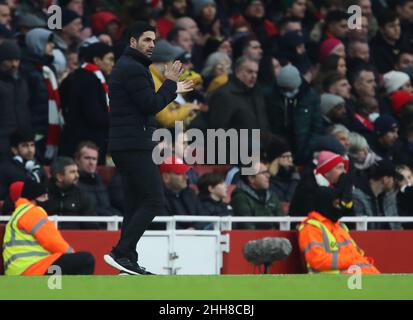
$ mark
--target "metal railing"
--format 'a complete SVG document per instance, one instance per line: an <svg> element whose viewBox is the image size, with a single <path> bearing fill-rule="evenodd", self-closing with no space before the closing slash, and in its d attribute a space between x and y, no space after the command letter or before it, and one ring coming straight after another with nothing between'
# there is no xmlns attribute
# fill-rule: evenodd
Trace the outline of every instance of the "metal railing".
<svg viewBox="0 0 413 320"><path fill-rule="evenodd" d="M165 217L155 217L154 222L157 223L166 223L166 230L176 230L176 224L180 222L200 222L211 223L214 231L218 230L222 231L227 230L232 230L232 223L278 223L280 227L279 230L286 231L291 230L291 224L300 222L306 217L292 217L288 216L280 217L248 217L226 216L222 217L210 216L171 216ZM123 217L117 216L107 216L103 217L91 216L61 216L53 215L48 218L56 223L57 228L61 222L85 222L107 223L107 230L114 231L120 230L120 224L123 220ZM355 217L343 217L340 221L347 223L356 223L356 230L363 231L368 230L368 224L377 222L381 223L394 222L404 223L413 222L413 217L378 217L359 216ZM10 216L0 216L0 222L9 222Z"/></svg>

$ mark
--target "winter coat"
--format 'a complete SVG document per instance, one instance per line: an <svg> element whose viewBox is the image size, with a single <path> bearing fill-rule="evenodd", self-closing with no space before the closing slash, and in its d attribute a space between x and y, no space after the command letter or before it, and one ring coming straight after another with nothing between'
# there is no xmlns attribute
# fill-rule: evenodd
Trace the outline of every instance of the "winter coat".
<svg viewBox="0 0 413 320"><path fill-rule="evenodd" d="M202 215L203 209L200 201L198 197L193 190L188 187L182 190L178 193L173 192L165 186L164 188L165 192L165 200L166 198L165 207L165 214L170 216L179 215ZM192 222L187 223L177 223L178 228L183 228L198 227L200 223Z"/></svg>
<svg viewBox="0 0 413 320"><path fill-rule="evenodd" d="M217 129L222 128L226 130L231 128L240 129L260 129L263 131L268 131L269 127L265 101L264 97L260 90L257 86L249 90L236 78L232 76L227 84L226 84L212 93L209 99L209 109L207 117L208 118L209 128Z"/></svg>
<svg viewBox="0 0 413 320"><path fill-rule="evenodd" d="M65 123L61 136L59 150L62 155L73 157L77 145L82 141L89 140L97 144L99 148L99 164L104 164L106 155L109 126L109 114L107 109L105 92L101 83L94 73L82 69L78 69L66 78L61 85L60 90L62 104L62 108L64 113Z"/></svg>
<svg viewBox="0 0 413 320"><path fill-rule="evenodd" d="M110 201L108 191L102 179L99 175L95 174L91 174L83 172L80 172L79 181L77 185L79 189L91 199L93 208L96 208L96 215L101 216L108 216L121 215L120 211L112 207Z"/></svg>
<svg viewBox="0 0 413 320"><path fill-rule="evenodd" d="M368 183L357 185L353 192L354 215L359 216L379 217L377 216L395 217L399 216L397 207L396 192L384 192L377 197L375 197ZM399 230L404 229L400 223L390 222L392 223L372 223L368 224L368 229L388 229Z"/></svg>
<svg viewBox="0 0 413 320"><path fill-rule="evenodd" d="M303 164L310 158L310 151L316 139L322 132L322 119L320 109L320 100L318 94L310 87L305 83L299 88L299 92L294 98L290 99L282 95L278 87L275 87L272 94L268 99L267 103L268 107L268 115L272 133L284 137L292 147L298 164ZM294 106L291 124L287 124L288 114L287 105Z"/></svg>
<svg viewBox="0 0 413 320"><path fill-rule="evenodd" d="M279 174L270 178L271 188L275 193L278 198L281 202L290 202L293 196L298 184L300 180L300 177L298 173L294 172L288 176L284 176Z"/></svg>
<svg viewBox="0 0 413 320"><path fill-rule="evenodd" d="M411 186L407 186L403 188L397 193L397 204L399 216L402 216L409 217L413 216L413 187ZM402 225L404 230L405 229L413 229L413 222L411 223L405 223Z"/></svg>
<svg viewBox="0 0 413 320"><path fill-rule="evenodd" d="M58 188L53 178L49 185L48 201L42 204L41 205L51 217L52 215L67 216L95 216L96 212L91 199L75 185L73 185L65 189ZM90 222L63 222L65 223L59 223L59 229L99 229L98 223Z"/></svg>
<svg viewBox="0 0 413 320"><path fill-rule="evenodd" d="M10 74L0 71L0 157L10 154L9 135L17 129L31 130L31 122L29 104L29 93L26 80L19 76L18 79L13 78Z"/></svg>
<svg viewBox="0 0 413 320"><path fill-rule="evenodd" d="M231 198L231 205L235 216L247 216L266 217L281 216L283 215L279 200L273 192L269 190L258 192L242 181L241 180L233 192ZM274 223L241 223L235 228L240 229L274 229Z"/></svg>
<svg viewBox="0 0 413 320"><path fill-rule="evenodd" d="M154 83L151 75L149 71L149 66L152 62L147 56L128 46L114 67L109 82L109 94L111 107L110 118L109 141L109 151L136 150L152 150L156 144L152 139L152 134L156 127L155 115L176 98L176 94L177 84L173 81L167 79L156 93Z"/></svg>
<svg viewBox="0 0 413 320"><path fill-rule="evenodd" d="M371 59L373 63L377 67L380 74L383 74L390 71L394 69L394 66L397 60L397 56L400 52L399 43L397 43L394 47L385 41L380 31L375 36L370 43Z"/></svg>
<svg viewBox="0 0 413 320"><path fill-rule="evenodd" d="M47 174L46 173L42 166L38 165L36 161L33 166L27 169L25 168L26 164L26 161L23 162L19 159L11 157L7 159L0 163L0 201L6 198L9 192L9 187L13 182L20 181L24 181L26 177L31 176L36 178L42 183L46 184L48 180Z"/></svg>

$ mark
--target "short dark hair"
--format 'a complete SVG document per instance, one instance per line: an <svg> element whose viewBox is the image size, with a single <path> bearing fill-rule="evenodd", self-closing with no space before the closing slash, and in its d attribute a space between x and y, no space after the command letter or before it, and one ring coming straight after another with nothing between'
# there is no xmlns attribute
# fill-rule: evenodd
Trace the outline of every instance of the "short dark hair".
<svg viewBox="0 0 413 320"><path fill-rule="evenodd" d="M348 77L348 79L351 85L353 86L354 83L358 80L360 76L363 71L369 72L373 72L374 74L374 71L370 65L366 64L362 64L355 68L349 72Z"/></svg>
<svg viewBox="0 0 413 320"><path fill-rule="evenodd" d="M35 140L35 134L30 131L22 129L17 129L10 134L9 139L10 146L13 147L17 148L20 143L29 142L34 142Z"/></svg>
<svg viewBox="0 0 413 320"><path fill-rule="evenodd" d="M103 57L109 53L113 52L113 48L106 44L104 43L99 42L91 44L83 49L83 53L84 61L87 62L92 63L94 58L98 58L102 59Z"/></svg>
<svg viewBox="0 0 413 320"><path fill-rule="evenodd" d="M197 184L199 192L204 195L209 194L209 190L208 189L210 186L213 187L223 182L224 182L224 178L221 174L215 173L206 173L200 177Z"/></svg>
<svg viewBox="0 0 413 320"><path fill-rule="evenodd" d="M235 62L233 68L234 71L237 71L245 62L250 61L257 63L259 66L259 61L256 60L248 57L246 56L240 56Z"/></svg>
<svg viewBox="0 0 413 320"><path fill-rule="evenodd" d="M349 15L345 12L341 10L332 10L328 12L325 20L325 24L328 25L332 23L336 23L341 21L343 20L347 20L349 17Z"/></svg>
<svg viewBox="0 0 413 320"><path fill-rule="evenodd" d="M78 159L79 158L81 154L81 150L86 147L87 148L92 149L98 152L99 152L99 148L96 143L95 143L91 141L81 141L77 146L74 155L74 159Z"/></svg>
<svg viewBox="0 0 413 320"><path fill-rule="evenodd" d="M156 31L155 27L151 26L148 22L144 21L136 21L129 29L129 37L133 37L137 39L141 38L140 37L144 32L151 31L156 33Z"/></svg>
<svg viewBox="0 0 413 320"><path fill-rule="evenodd" d="M398 18L397 14L393 11L384 10L380 15L378 15L377 19L379 27L381 28L385 27L386 24L391 23L397 20Z"/></svg>
<svg viewBox="0 0 413 320"><path fill-rule="evenodd" d="M52 163L50 167L50 170L52 178L55 178L59 172L59 174L64 174L65 170L66 167L72 165L76 165L75 161L72 158L68 157L57 157Z"/></svg>
<svg viewBox="0 0 413 320"><path fill-rule="evenodd" d="M302 23L300 19L293 17L283 17L280 21L278 25L279 27L279 29L283 29L287 24L292 23L300 23L302 26Z"/></svg>
<svg viewBox="0 0 413 320"><path fill-rule="evenodd" d="M339 81L346 79L347 79L346 77L334 71L327 73L325 77L322 82L322 89L324 92L328 92L331 86L338 82Z"/></svg>
<svg viewBox="0 0 413 320"><path fill-rule="evenodd" d="M182 31L187 31L187 29L180 27L174 27L170 32L168 35L167 40L170 42L177 42L179 38L179 33Z"/></svg>

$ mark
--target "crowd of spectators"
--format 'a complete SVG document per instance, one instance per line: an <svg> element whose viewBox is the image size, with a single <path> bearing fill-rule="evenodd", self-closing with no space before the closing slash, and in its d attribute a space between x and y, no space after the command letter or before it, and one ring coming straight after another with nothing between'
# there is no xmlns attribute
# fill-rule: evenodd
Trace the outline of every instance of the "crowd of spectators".
<svg viewBox="0 0 413 320"><path fill-rule="evenodd" d="M156 27L158 39L153 54L150 68L156 91L165 79L165 67L180 59L185 70L181 78L194 80L196 90L180 95L156 116L158 126L174 131L175 121L182 121L185 129L261 129L261 159L256 176L240 175L240 166L234 166L223 176L216 173L199 174L176 157L160 166L167 203L164 215L306 216L314 207L315 197L310 196L315 187L334 185L344 171L352 178L354 205L351 215L384 216L412 216L413 118L413 0L281 0L89 0L0 0L0 200L3 204L0 214L11 214L21 186L17 182L29 177L48 186L49 200L42 204L49 214L97 216L122 215L125 206L120 176L115 174L109 183L98 175L98 167L114 165L107 151L110 107L109 91L111 70L129 42L128 29L135 21L144 20ZM61 28L51 30L48 9L54 3L61 7ZM348 23L351 15L346 11L351 4L361 6L362 14L356 27ZM368 226L377 229L408 229L412 224L387 223ZM61 228L102 228L99 224L64 223ZM182 228L211 229L209 224L185 223ZM275 226L251 224L239 224L239 228L271 228ZM186 145L164 146L174 151Z"/></svg>

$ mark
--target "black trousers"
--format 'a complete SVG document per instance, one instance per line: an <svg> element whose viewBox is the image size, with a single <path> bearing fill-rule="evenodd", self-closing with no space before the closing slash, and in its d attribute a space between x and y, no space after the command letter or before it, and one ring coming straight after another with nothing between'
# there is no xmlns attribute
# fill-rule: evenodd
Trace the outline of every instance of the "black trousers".
<svg viewBox="0 0 413 320"><path fill-rule="evenodd" d="M124 220L121 230L121 236L119 242L112 250L115 255L128 257L133 261L137 261L136 245L154 218L156 216L163 215L165 202L164 197L163 185L158 166L152 161L152 151L147 150L137 151L133 150L129 151L111 152L112 158L121 176L125 197L126 208L124 216Z"/></svg>
<svg viewBox="0 0 413 320"><path fill-rule="evenodd" d="M93 255L88 252L77 252L75 253L67 254L63 254L59 259L55 261L53 265L61 268L62 275L89 275L94 273L95 261ZM46 274L52 274L47 272L46 272Z"/></svg>

